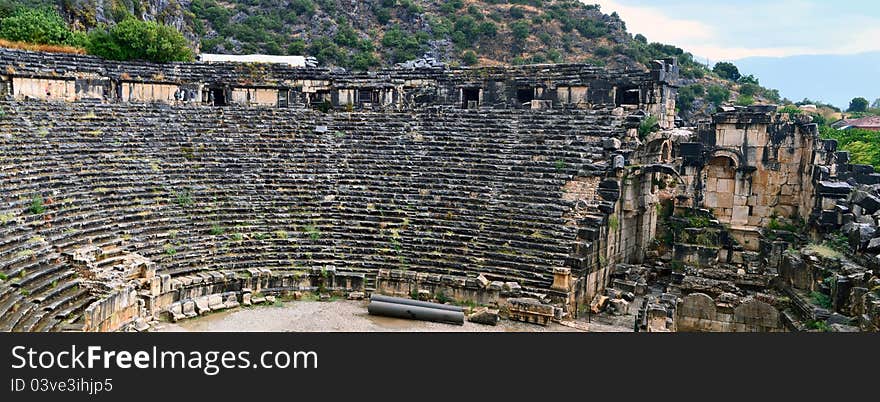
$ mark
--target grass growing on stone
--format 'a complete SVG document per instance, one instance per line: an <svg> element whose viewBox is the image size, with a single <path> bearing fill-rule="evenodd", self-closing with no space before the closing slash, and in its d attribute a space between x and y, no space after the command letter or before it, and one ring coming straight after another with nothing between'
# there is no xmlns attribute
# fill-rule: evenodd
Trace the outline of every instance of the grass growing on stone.
<svg viewBox="0 0 880 402"><path fill-rule="evenodd" d="M810 297L813 303L823 308L828 309L832 308L832 302L830 297L826 295L815 291L810 294Z"/></svg>
<svg viewBox="0 0 880 402"><path fill-rule="evenodd" d="M566 165L565 161L562 159L558 159L555 163L555 167L557 171L561 171L565 169Z"/></svg>
<svg viewBox="0 0 880 402"><path fill-rule="evenodd" d="M186 189L182 191L174 193L175 199L176 197L176 202L179 206L183 207L187 207L191 206L194 202L190 190Z"/></svg>
<svg viewBox="0 0 880 402"><path fill-rule="evenodd" d="M306 234L313 240L319 240L321 235L319 230L316 226L312 225L306 225L303 229Z"/></svg>
<svg viewBox="0 0 880 402"><path fill-rule="evenodd" d="M807 249L819 255L824 258L829 259L838 259L842 257L842 254L829 245L827 244L811 244L807 246Z"/></svg>
<svg viewBox="0 0 880 402"><path fill-rule="evenodd" d="M0 225L4 225L13 220L16 217L11 213L6 213L4 214L0 214Z"/></svg>
<svg viewBox="0 0 880 402"><path fill-rule="evenodd" d="M31 214L37 215L42 214L45 210L44 201L41 195L35 195L32 199L30 205L28 209Z"/></svg>
<svg viewBox="0 0 880 402"><path fill-rule="evenodd" d="M810 329L817 330L821 332L830 332L830 328L826 322L824 321L811 321L807 323L807 327Z"/></svg>
<svg viewBox="0 0 880 402"><path fill-rule="evenodd" d="M164 246L164 250L167 256L172 256L176 255L177 251L172 245L168 244L167 244Z"/></svg>

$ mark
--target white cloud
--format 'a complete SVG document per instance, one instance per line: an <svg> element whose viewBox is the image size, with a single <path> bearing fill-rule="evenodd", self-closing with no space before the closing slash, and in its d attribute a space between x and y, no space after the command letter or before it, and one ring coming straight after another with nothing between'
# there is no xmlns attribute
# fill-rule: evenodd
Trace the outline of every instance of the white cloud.
<svg viewBox="0 0 880 402"><path fill-rule="evenodd" d="M707 5L706 12L728 14L732 20L740 21L736 27L716 26L692 18L683 18L668 14L669 10L656 7L619 4L616 0L580 0L588 4L599 4L605 13L617 12L626 23L630 33L642 33L651 41L672 44L692 53L699 59L707 58L713 61L735 60L750 57L783 57L797 55L854 54L880 50L880 29L875 18L864 16L853 16L859 23L846 23L843 15L835 20L805 29L804 24L808 24L811 19L805 16L819 12L813 4L797 0L784 1L784 8L788 13L773 9L782 5L763 4L761 10L751 9L752 18L742 18L746 11L728 4ZM776 43L787 43L782 46L748 46L736 45L736 34L744 36L745 32L766 36ZM771 15L777 16L786 15L779 25L768 23ZM774 33L769 27L774 26L787 31ZM755 36L748 36L742 42L754 41ZM851 30L852 26L869 27L861 30ZM836 22L842 22L840 27L827 26ZM792 19L792 14L800 17Z"/></svg>
<svg viewBox="0 0 880 402"><path fill-rule="evenodd" d="M617 12L626 23L630 32L644 34L650 41L674 44L709 40L716 35L712 27L699 21L674 18L664 14L661 9L650 7L621 5L612 0L581 0L586 4L599 4L605 13Z"/></svg>

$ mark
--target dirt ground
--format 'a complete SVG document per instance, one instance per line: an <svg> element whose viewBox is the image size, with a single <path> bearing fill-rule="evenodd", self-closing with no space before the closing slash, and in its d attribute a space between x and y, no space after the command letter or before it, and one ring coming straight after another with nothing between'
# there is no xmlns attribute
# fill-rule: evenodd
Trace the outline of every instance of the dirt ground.
<svg viewBox="0 0 880 402"><path fill-rule="evenodd" d="M161 323L155 326L153 330L165 332L576 332L586 330L592 332L605 332L615 329L597 324L585 327L579 322L578 328L554 323L547 327L506 320L502 320L497 326L489 326L466 322L463 326L374 316L368 315L365 301L337 301L329 302L293 301L284 303L280 306L267 306L240 308L211 314L206 316L174 323Z"/></svg>

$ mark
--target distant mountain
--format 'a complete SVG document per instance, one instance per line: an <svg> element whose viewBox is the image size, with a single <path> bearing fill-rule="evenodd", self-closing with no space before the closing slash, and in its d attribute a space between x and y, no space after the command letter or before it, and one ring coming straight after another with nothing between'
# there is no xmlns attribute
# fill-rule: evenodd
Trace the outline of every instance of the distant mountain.
<svg viewBox="0 0 880 402"><path fill-rule="evenodd" d="M783 96L795 101L799 101L805 98L832 104L845 110L853 97L863 97L872 102L880 96L880 51L853 55L823 55L795 56L779 58L769 58L763 57L742 59L735 62L743 74L753 74L760 79L762 85L778 89Z"/></svg>

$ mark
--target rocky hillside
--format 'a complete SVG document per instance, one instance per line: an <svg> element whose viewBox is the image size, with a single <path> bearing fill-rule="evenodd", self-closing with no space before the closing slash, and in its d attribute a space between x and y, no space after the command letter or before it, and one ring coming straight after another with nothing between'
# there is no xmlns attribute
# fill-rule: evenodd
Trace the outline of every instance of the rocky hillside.
<svg viewBox="0 0 880 402"><path fill-rule="evenodd" d="M175 26L191 41L194 49L203 52L243 54L250 53L313 55L323 64L361 70L380 68L427 55L453 65L478 65L580 62L617 67L644 68L652 59L677 57L682 68L683 85L682 116L690 121L719 104L735 102L747 104L778 100L778 95L761 88L752 88L743 96L743 83L722 79L705 66L695 62L691 54L675 46L650 42L644 36L630 34L616 13L606 14L597 6L574 0L206 0L0 0L0 12L17 6L54 6L74 29L87 29L104 24L113 24L131 16Z"/></svg>

